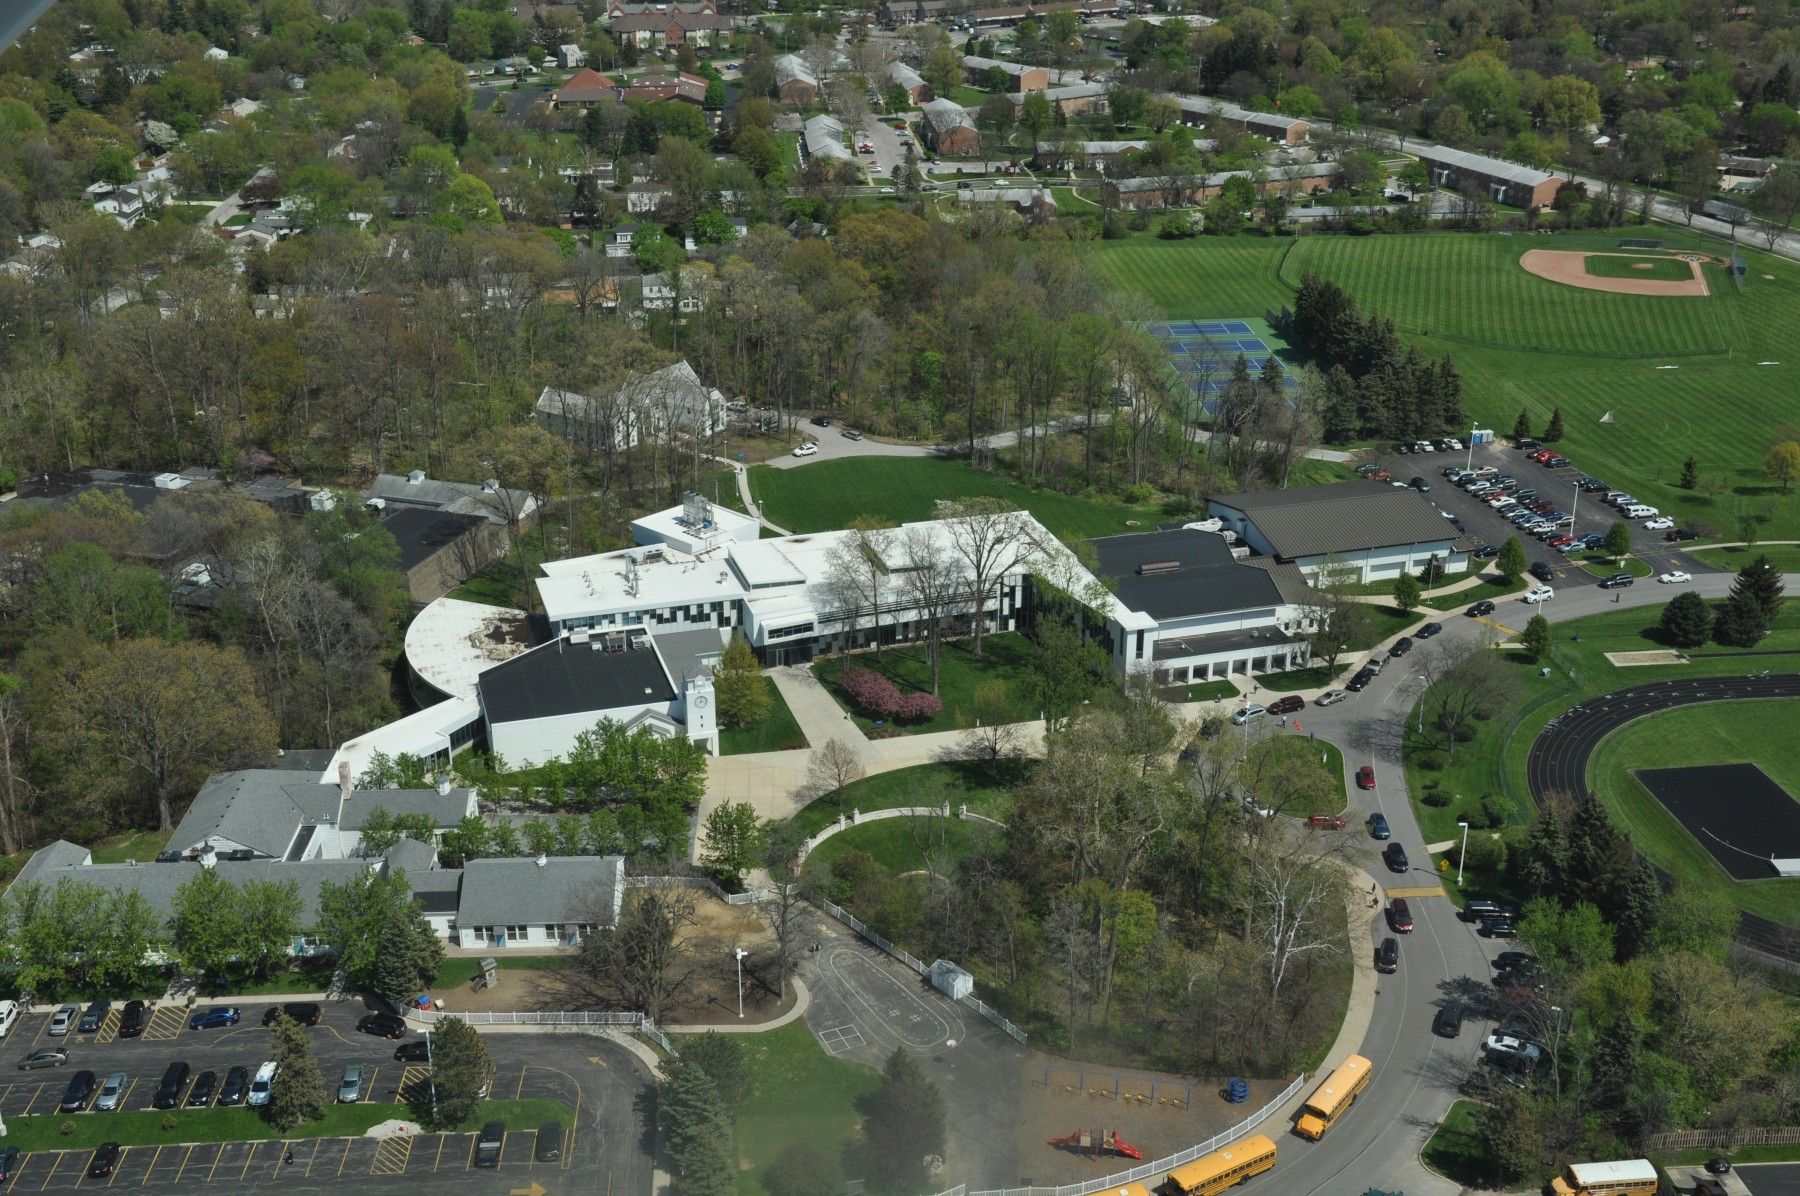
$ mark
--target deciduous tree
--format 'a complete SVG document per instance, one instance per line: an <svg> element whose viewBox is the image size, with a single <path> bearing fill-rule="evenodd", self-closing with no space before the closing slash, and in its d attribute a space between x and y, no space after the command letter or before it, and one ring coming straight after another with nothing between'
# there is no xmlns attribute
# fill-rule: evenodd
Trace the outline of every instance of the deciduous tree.
<svg viewBox="0 0 1800 1196"><path fill-rule="evenodd" d="M1403 572L1395 581L1393 595L1395 606L1404 613L1409 614L1420 602L1422 591L1418 578L1410 572Z"/></svg>
<svg viewBox="0 0 1800 1196"><path fill-rule="evenodd" d="M1630 554L1632 541L1630 524L1624 521L1614 521L1608 528L1603 546L1610 557L1622 561L1624 557Z"/></svg>
<svg viewBox="0 0 1800 1196"><path fill-rule="evenodd" d="M1771 446L1766 452L1763 463L1764 476L1780 483L1783 495L1787 493L1792 483L1800 478L1800 445L1790 441L1782 441Z"/></svg>
<svg viewBox="0 0 1800 1196"><path fill-rule="evenodd" d="M1543 615L1534 615L1528 622L1526 627L1520 637L1520 643L1534 660L1541 660L1548 654L1551 643L1551 629L1548 621Z"/></svg>
<svg viewBox="0 0 1800 1196"><path fill-rule="evenodd" d="M1509 536L1496 559L1496 568L1503 577L1514 579L1524 574L1528 567L1527 557L1521 541L1517 535Z"/></svg>
<svg viewBox="0 0 1800 1196"><path fill-rule="evenodd" d="M844 789L866 777L866 770L856 749L844 740L833 738L823 745L814 749L808 763L808 784L822 796L829 796L841 811L844 803Z"/></svg>
<svg viewBox="0 0 1800 1196"><path fill-rule="evenodd" d="M714 808L705 819L701 860L704 866L718 874L736 880L756 865L761 855L761 830L756 808L748 802L725 802Z"/></svg>

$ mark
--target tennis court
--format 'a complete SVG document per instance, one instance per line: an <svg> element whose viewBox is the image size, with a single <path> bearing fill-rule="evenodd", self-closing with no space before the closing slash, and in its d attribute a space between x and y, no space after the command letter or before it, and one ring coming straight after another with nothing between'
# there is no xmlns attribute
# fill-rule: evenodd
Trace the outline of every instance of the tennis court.
<svg viewBox="0 0 1800 1196"><path fill-rule="evenodd" d="M1194 395L1207 415L1215 414L1216 402L1205 397L1223 393L1229 385L1238 356L1244 356L1252 377L1259 377L1273 351L1246 321L1175 322L1148 325L1148 330L1165 344L1173 368ZM1298 377L1287 371L1284 375L1284 389L1293 390L1299 386Z"/></svg>

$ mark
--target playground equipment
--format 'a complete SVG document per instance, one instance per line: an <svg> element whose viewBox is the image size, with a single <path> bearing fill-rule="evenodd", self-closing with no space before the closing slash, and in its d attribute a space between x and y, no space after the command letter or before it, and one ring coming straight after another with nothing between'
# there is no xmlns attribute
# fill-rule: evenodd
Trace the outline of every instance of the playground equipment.
<svg viewBox="0 0 1800 1196"><path fill-rule="evenodd" d="M1088 1129L1078 1129L1065 1136L1048 1140L1048 1145L1071 1148L1079 1156L1097 1158L1112 1154L1136 1160L1142 1160L1142 1151L1121 1140L1115 1131L1102 1131L1097 1133Z"/></svg>
<svg viewBox="0 0 1800 1196"><path fill-rule="evenodd" d="M1046 1064L1041 1085L1047 1090L1059 1089L1068 1094L1183 1109L1191 1108L1193 1087L1190 1082L1151 1077L1133 1077L1111 1072L1091 1072L1084 1069L1060 1068Z"/></svg>
<svg viewBox="0 0 1800 1196"><path fill-rule="evenodd" d="M1231 1103L1242 1103L1248 1100L1250 1093L1250 1086L1247 1080L1233 1077L1228 1083L1226 1097L1227 1101Z"/></svg>

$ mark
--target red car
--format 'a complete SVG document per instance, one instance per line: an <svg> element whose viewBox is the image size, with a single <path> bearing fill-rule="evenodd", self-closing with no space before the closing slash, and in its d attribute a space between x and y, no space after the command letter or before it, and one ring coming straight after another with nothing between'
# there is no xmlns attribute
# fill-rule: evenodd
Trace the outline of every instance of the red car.
<svg viewBox="0 0 1800 1196"><path fill-rule="evenodd" d="M1364 765L1356 772L1356 778L1359 788L1366 790L1373 790L1376 786L1375 772L1372 765Z"/></svg>
<svg viewBox="0 0 1800 1196"><path fill-rule="evenodd" d="M1277 716L1303 711L1305 707L1305 701L1297 695L1287 695L1271 703L1267 708L1267 714Z"/></svg>
<svg viewBox="0 0 1800 1196"><path fill-rule="evenodd" d="M1575 537L1563 534L1551 538L1547 543L1554 548L1559 548L1565 545L1575 542Z"/></svg>
<svg viewBox="0 0 1800 1196"><path fill-rule="evenodd" d="M1316 828L1341 830L1346 828L1347 820L1342 814L1315 813L1310 815L1308 820L1309 826Z"/></svg>

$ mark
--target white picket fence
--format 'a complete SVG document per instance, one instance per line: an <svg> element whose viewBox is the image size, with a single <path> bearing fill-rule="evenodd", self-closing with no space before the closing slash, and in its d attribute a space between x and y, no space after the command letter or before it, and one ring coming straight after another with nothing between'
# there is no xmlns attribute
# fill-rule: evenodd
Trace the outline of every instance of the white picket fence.
<svg viewBox="0 0 1800 1196"><path fill-rule="evenodd" d="M1108 1176L1059 1187L1031 1187L1008 1189L970 1191L965 1183L935 1196L1085 1196L1144 1180L1156 1181L1174 1169L1227 1146L1257 1126L1302 1088L1306 1078L1303 1072L1295 1078L1284 1091L1242 1122L1204 1142L1165 1158Z"/></svg>
<svg viewBox="0 0 1800 1196"><path fill-rule="evenodd" d="M454 1017L471 1026L528 1025L568 1029L579 1029L591 1027L618 1028L645 1036L672 1054L677 1053L671 1042L654 1024L652 1020L639 1013L570 1011L566 1012L542 1011L520 1012L461 1012L433 1010L408 1010L408 1017L429 1025L441 1018Z"/></svg>

